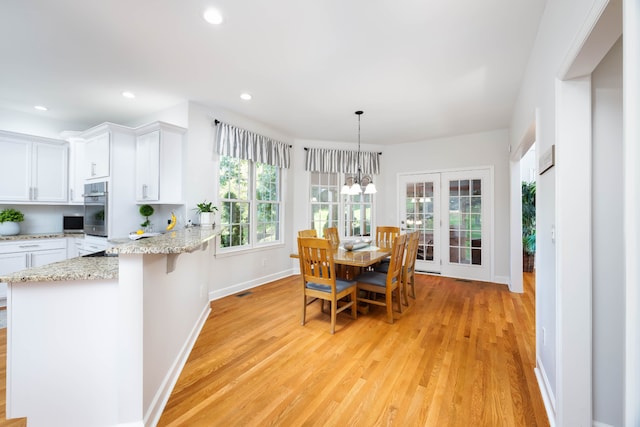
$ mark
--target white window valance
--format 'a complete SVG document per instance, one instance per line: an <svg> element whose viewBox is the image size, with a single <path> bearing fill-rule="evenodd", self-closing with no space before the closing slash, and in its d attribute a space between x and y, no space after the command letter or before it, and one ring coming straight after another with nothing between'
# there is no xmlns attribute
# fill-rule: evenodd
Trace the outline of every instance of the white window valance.
<svg viewBox="0 0 640 427"><path fill-rule="evenodd" d="M306 148L305 170L313 172L357 174L359 163L363 174L374 175L379 174L381 153L375 152L362 152L345 150L314 148Z"/></svg>
<svg viewBox="0 0 640 427"><path fill-rule="evenodd" d="M218 154L267 164L282 168L289 168L290 162L290 146L287 144L228 124L217 120L214 123L215 129L215 141Z"/></svg>

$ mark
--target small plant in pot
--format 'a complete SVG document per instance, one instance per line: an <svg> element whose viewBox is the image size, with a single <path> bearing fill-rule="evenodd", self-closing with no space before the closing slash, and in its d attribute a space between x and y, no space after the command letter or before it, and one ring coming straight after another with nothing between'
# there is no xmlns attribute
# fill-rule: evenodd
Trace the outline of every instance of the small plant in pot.
<svg viewBox="0 0 640 427"><path fill-rule="evenodd" d="M140 206L139 211L140 214L145 217L145 221L144 222L140 224L144 231L148 231L148 232L152 231L152 224L150 220L149 221L149 217L153 215L154 211L153 207L145 204L145 205Z"/></svg>
<svg viewBox="0 0 640 427"><path fill-rule="evenodd" d="M200 226L203 228L212 228L215 224L214 220L215 214L219 209L213 205L213 202L208 202L206 201L196 204L196 208L193 208L200 214Z"/></svg>
<svg viewBox="0 0 640 427"><path fill-rule="evenodd" d="M15 235L19 234L20 230L19 222L24 221L24 217L23 213L15 209L10 208L0 211L0 235Z"/></svg>

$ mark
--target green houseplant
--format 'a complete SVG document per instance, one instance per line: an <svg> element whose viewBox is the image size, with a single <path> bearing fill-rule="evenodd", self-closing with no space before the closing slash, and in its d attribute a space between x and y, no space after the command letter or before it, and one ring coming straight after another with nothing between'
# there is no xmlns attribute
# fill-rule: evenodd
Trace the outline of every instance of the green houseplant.
<svg viewBox="0 0 640 427"><path fill-rule="evenodd" d="M522 234L523 256L523 271L528 272L532 272L535 264L536 240L536 182L522 182Z"/></svg>
<svg viewBox="0 0 640 427"><path fill-rule="evenodd" d="M215 213L219 209L213 205L213 202L208 202L206 201L196 204L196 208L193 208L200 214L200 226L204 228L211 228L215 225L214 218Z"/></svg>
<svg viewBox="0 0 640 427"><path fill-rule="evenodd" d="M154 208L151 206L146 204L140 206L139 211L140 214L145 217L145 221L139 225L145 229L147 229L151 227L151 223L149 219L149 218L154 212ZM149 231L151 230L147 230L145 231Z"/></svg>
<svg viewBox="0 0 640 427"><path fill-rule="evenodd" d="M24 221L24 214L18 210L11 208L0 211L0 235L15 235L19 234L20 230L19 222Z"/></svg>

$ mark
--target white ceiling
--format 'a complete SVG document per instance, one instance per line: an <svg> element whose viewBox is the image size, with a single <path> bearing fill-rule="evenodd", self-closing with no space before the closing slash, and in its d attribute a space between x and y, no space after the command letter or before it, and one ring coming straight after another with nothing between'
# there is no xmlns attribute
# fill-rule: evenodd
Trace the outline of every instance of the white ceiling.
<svg viewBox="0 0 640 427"><path fill-rule="evenodd" d="M1 0L0 5L0 107L91 126L106 121L124 123L188 100L212 107L223 107L297 138L351 142L358 140L356 110L362 109L362 143L391 144L507 127L546 0L104 0ZM212 5L221 11L226 21L215 28L202 19L203 10ZM243 90L252 93L253 101L243 101L238 97ZM136 93L135 101L120 96L125 89ZM33 105L47 105L48 112L36 112Z"/></svg>

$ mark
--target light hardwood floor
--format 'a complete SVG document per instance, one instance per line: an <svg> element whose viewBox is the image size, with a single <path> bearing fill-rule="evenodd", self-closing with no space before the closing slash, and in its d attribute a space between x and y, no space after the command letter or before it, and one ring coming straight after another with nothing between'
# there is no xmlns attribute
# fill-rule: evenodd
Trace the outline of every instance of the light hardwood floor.
<svg viewBox="0 0 640 427"><path fill-rule="evenodd" d="M384 308L372 307L370 313L353 320L345 313L339 316L335 335L329 334L329 316L321 313L317 302L309 306L306 326L300 326L301 300L299 275L254 288L251 294L242 297L232 296L212 302L212 312L174 389L160 421L159 426L300 426L304 425L331 426L547 426L548 422L533 372L535 361L534 276L525 274L525 294L513 294L503 285L464 281L433 276L416 275L417 298L393 325L386 323Z"/></svg>
<svg viewBox="0 0 640 427"><path fill-rule="evenodd" d="M533 371L535 360L534 275L525 273L525 294L512 294L505 286L422 275L416 277L417 298L393 325L386 323L384 308L376 307L354 321L345 313L339 315L335 335L329 334L329 315L321 314L317 302L309 306L306 326L300 326L301 301L299 275L256 288L244 297L232 296L212 302L212 313L208 319L165 409L159 426L378 426L549 426ZM6 332L0 329L0 425L25 426L25 420L5 421Z"/></svg>

